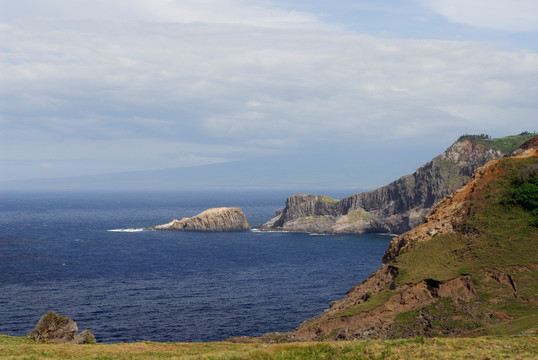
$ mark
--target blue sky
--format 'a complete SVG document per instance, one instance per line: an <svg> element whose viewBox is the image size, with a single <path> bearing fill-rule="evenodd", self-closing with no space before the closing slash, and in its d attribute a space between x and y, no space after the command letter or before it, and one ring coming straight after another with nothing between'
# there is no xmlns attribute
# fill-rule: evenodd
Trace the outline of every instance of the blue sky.
<svg viewBox="0 0 538 360"><path fill-rule="evenodd" d="M46 0L0 0L0 180L60 177L202 165L275 156L303 156L315 166L317 155L366 165L356 181L359 188L374 187L408 173L448 147L461 133L487 133L495 137L538 130L538 2L533 0L308 1L172 0Z"/></svg>

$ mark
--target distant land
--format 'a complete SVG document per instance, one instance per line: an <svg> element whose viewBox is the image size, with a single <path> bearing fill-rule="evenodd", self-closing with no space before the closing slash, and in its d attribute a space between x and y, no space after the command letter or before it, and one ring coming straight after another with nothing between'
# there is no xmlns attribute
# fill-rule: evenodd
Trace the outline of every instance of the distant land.
<svg viewBox="0 0 538 360"><path fill-rule="evenodd" d="M361 173L360 164L346 163L336 160L323 162L323 169L315 165L305 158L270 157L272 158L239 161L191 167L169 168L158 170L124 172L99 175L71 177L48 179L36 179L0 182L0 189L13 190L135 190L230 189L251 188L335 188L335 183L341 188L354 188L357 183L357 176Z"/></svg>
<svg viewBox="0 0 538 360"><path fill-rule="evenodd" d="M171 163L170 168L154 170L136 171L65 177L0 181L0 190L133 190L152 191L156 190L231 189L259 188L272 189L295 189L303 191L313 191L327 189L350 189L359 190L372 189L388 183L401 174L409 173L450 145L441 143L436 146L427 145L418 153L410 147L402 145L402 150L395 154L382 144L373 145L368 152L346 148L338 149L311 149L298 155L279 154L252 159L198 166L184 167L174 167ZM342 156L333 156L335 150Z"/></svg>
<svg viewBox="0 0 538 360"><path fill-rule="evenodd" d="M48 190L53 191L121 191L220 190L257 189L291 189L295 191L314 192L330 189L350 189L350 194L380 187L389 183L402 174L410 173L445 149L450 143L439 143L437 147L432 147L430 143L419 151L413 150L400 140L401 150L395 153L381 143L371 146L368 152L346 148L329 150L321 147L292 156L284 154L263 157L253 159L190 167L172 167L163 169L136 171L65 177L26 179L0 181L0 191ZM343 156L333 156L334 151L340 152Z"/></svg>

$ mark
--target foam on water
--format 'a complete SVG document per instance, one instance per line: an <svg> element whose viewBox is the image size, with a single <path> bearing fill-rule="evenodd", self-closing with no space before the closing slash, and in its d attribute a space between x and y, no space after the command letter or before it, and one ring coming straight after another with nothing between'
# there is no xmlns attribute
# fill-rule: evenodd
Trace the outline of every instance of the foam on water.
<svg viewBox="0 0 538 360"><path fill-rule="evenodd" d="M106 231L113 232L140 232L146 230L143 228L127 228L123 229L112 229Z"/></svg>

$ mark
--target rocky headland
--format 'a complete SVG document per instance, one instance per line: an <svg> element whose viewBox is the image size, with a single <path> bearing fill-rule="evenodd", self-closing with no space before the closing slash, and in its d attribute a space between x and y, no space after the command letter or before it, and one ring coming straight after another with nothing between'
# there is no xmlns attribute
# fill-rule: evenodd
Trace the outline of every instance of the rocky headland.
<svg viewBox="0 0 538 360"><path fill-rule="evenodd" d="M149 230L163 230L186 231L236 231L249 230L250 226L244 213L239 207L220 207L206 210L195 216L182 218L181 220L173 219L170 223L150 227Z"/></svg>
<svg viewBox="0 0 538 360"><path fill-rule="evenodd" d="M278 210L274 218L256 228L260 230L275 231L287 231L334 234L339 233L387 233L400 234L422 223L425 217L442 198L452 193L466 182L477 168L516 149L526 141L534 137L534 134L523 133L519 135L496 139L491 139L486 136L462 136L444 152L418 169L412 174L406 175L387 185L372 191L356 194L341 200L336 200L324 195L316 195L299 194L288 198L284 209Z"/></svg>
<svg viewBox="0 0 538 360"><path fill-rule="evenodd" d="M536 288L538 270L538 136L504 158L491 161L476 171L467 183L450 196L444 198L436 205L423 224L393 239L383 258L383 265L368 278L349 291L343 299L332 302L325 312L305 322L293 333L267 334L263 340L296 341L411 337L420 335L429 336L464 336L490 334L530 334L538 332L538 294Z"/></svg>

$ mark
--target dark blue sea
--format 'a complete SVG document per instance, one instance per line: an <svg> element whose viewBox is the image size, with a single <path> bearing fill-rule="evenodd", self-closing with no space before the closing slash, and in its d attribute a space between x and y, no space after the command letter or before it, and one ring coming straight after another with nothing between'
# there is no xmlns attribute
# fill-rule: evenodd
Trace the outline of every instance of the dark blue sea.
<svg viewBox="0 0 538 360"><path fill-rule="evenodd" d="M210 207L225 206L241 206L252 226L271 218L295 191L273 190L246 190L241 191L177 192L84 193L68 192L0 193L0 334L24 336L32 329L43 314L51 310L68 316L76 321L80 329L91 329L99 342L172 341L216 341L239 335L257 336L269 332L293 330L303 321L325 310L329 301L342 298L348 290L380 266L380 260L390 240L391 236L370 234L361 235L327 236L293 233L264 233L248 231L225 233L175 232L157 231L121 232L109 230L129 228L141 228L169 222L174 217L193 216ZM347 191L324 191L329 195L340 198L352 194Z"/></svg>

